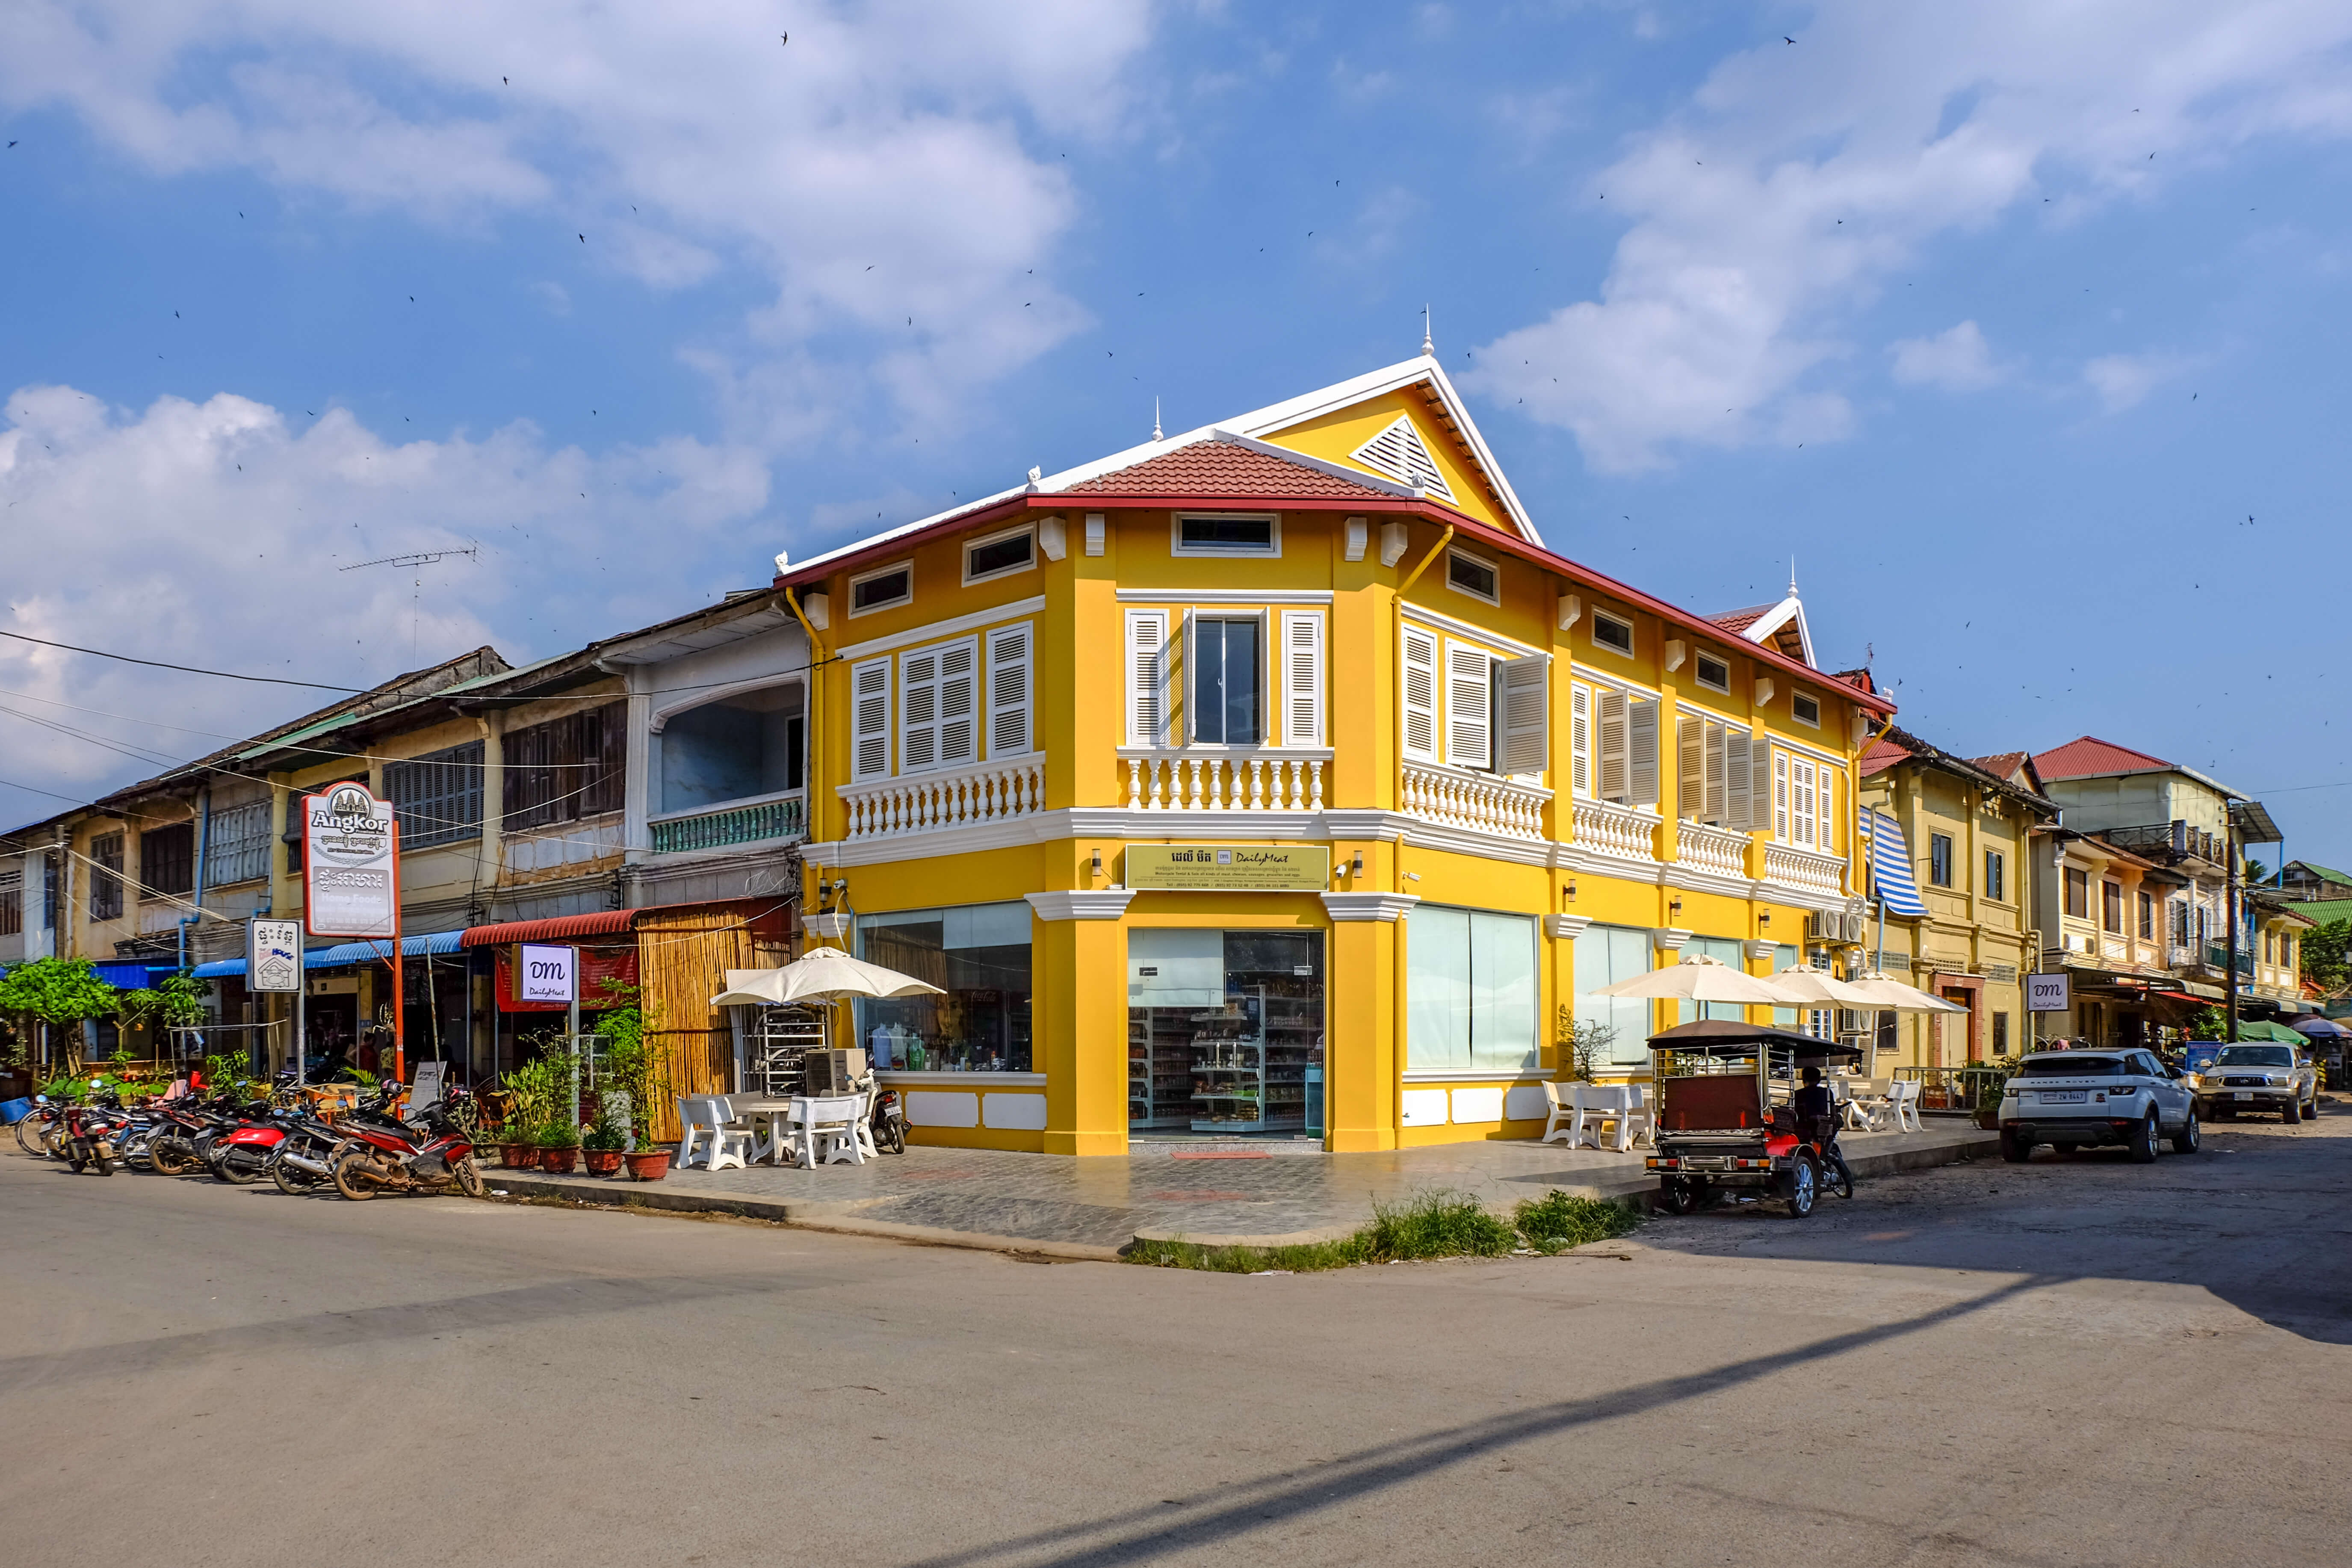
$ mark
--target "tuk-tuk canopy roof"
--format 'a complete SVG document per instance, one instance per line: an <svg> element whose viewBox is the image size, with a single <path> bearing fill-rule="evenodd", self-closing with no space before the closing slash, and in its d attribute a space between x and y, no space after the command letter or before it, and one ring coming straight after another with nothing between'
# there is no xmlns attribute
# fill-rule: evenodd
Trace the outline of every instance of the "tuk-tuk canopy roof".
<svg viewBox="0 0 2352 1568"><path fill-rule="evenodd" d="M1669 1050L1727 1058L1751 1057L1762 1050L1786 1052L1799 1060L1859 1060L1866 1054L1858 1047L1823 1039L1793 1031L1734 1020L1708 1019L1675 1026L1651 1037L1648 1043L1652 1050Z"/></svg>

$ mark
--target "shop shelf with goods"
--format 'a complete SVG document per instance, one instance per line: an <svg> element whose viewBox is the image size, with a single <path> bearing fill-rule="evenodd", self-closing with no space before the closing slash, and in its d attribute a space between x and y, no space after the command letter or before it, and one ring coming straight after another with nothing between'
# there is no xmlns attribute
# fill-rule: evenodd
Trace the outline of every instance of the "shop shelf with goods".
<svg viewBox="0 0 2352 1568"><path fill-rule="evenodd" d="M1191 1119L1191 1088L1192 1032L1189 1026L1171 1026L1165 1021L1170 1009L1131 1009L1129 1015L1129 1124L1137 1130L1184 1129Z"/></svg>

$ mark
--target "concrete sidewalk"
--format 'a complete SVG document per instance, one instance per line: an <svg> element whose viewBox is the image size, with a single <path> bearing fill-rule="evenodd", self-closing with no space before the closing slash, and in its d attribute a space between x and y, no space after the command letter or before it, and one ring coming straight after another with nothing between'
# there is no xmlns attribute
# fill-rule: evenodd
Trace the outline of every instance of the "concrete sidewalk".
<svg viewBox="0 0 2352 1568"><path fill-rule="evenodd" d="M1524 1142L1490 1142L1370 1153L1328 1154L1310 1142L1205 1142L1139 1143L1129 1156L1074 1159L1027 1153L918 1146L858 1165L675 1171L663 1183L486 1169L494 1193L673 1212L729 1214L816 1228L1056 1257L1110 1258L1137 1239L1184 1239L1210 1245L1274 1245L1344 1236L1371 1219L1373 1206L1432 1189L1459 1190L1500 1214L1557 1187L1576 1195L1647 1199L1657 1184L1643 1169L1640 1151L1626 1154ZM1995 1152L1997 1137L1963 1122L1935 1120L1920 1133L1848 1133L1841 1143L1859 1181Z"/></svg>

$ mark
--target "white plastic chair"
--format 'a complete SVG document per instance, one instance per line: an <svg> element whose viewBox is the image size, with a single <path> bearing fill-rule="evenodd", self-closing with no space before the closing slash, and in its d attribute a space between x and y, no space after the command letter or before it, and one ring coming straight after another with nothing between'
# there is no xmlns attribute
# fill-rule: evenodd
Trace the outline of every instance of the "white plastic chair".
<svg viewBox="0 0 2352 1568"><path fill-rule="evenodd" d="M751 1129L733 1117L729 1098L722 1096L688 1096L679 1098L680 1121L684 1131L677 1163L683 1169L695 1163L696 1152L699 1147L701 1167L712 1171L746 1166L752 1139Z"/></svg>
<svg viewBox="0 0 2352 1568"><path fill-rule="evenodd" d="M1918 1109L1922 1085L1915 1080L1896 1079L1888 1085L1888 1112L1897 1131L1906 1132L1924 1131L1924 1126Z"/></svg>
<svg viewBox="0 0 2352 1568"><path fill-rule="evenodd" d="M1565 1101L1561 1096L1561 1084L1547 1080L1541 1085L1548 1105L1547 1121L1540 1142L1548 1143L1559 1138L1570 1138L1574 1134L1578 1117L1575 1091L1580 1086L1575 1084L1567 1085L1570 1094Z"/></svg>
<svg viewBox="0 0 2352 1568"><path fill-rule="evenodd" d="M1638 1084L1627 1085L1629 1102L1619 1121L1617 1149L1623 1152L1638 1142L1644 1142L1653 1149L1656 1147L1655 1105L1653 1089Z"/></svg>
<svg viewBox="0 0 2352 1568"><path fill-rule="evenodd" d="M706 1142L715 1148L718 1119L705 1096L677 1096L674 1100L683 1133L674 1161L678 1169L691 1168L698 1148Z"/></svg>
<svg viewBox="0 0 2352 1568"><path fill-rule="evenodd" d="M866 1132L862 1095L813 1100L808 1102L802 1143L809 1164L837 1163L864 1163L871 1138Z"/></svg>

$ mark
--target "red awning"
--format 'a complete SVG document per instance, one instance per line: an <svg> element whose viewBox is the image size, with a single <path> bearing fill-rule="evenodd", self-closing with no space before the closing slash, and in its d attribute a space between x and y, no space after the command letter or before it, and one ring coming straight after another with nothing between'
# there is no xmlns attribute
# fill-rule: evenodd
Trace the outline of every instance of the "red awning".
<svg viewBox="0 0 2352 1568"><path fill-rule="evenodd" d="M638 910L620 910L533 921L513 921L468 928L463 934L463 945L468 948L521 942L569 942L584 937L628 932Z"/></svg>
<svg viewBox="0 0 2352 1568"><path fill-rule="evenodd" d="M2168 991L2156 991L2149 994L2156 996L2196 1005L2208 1005L2204 999L2185 993Z"/></svg>

